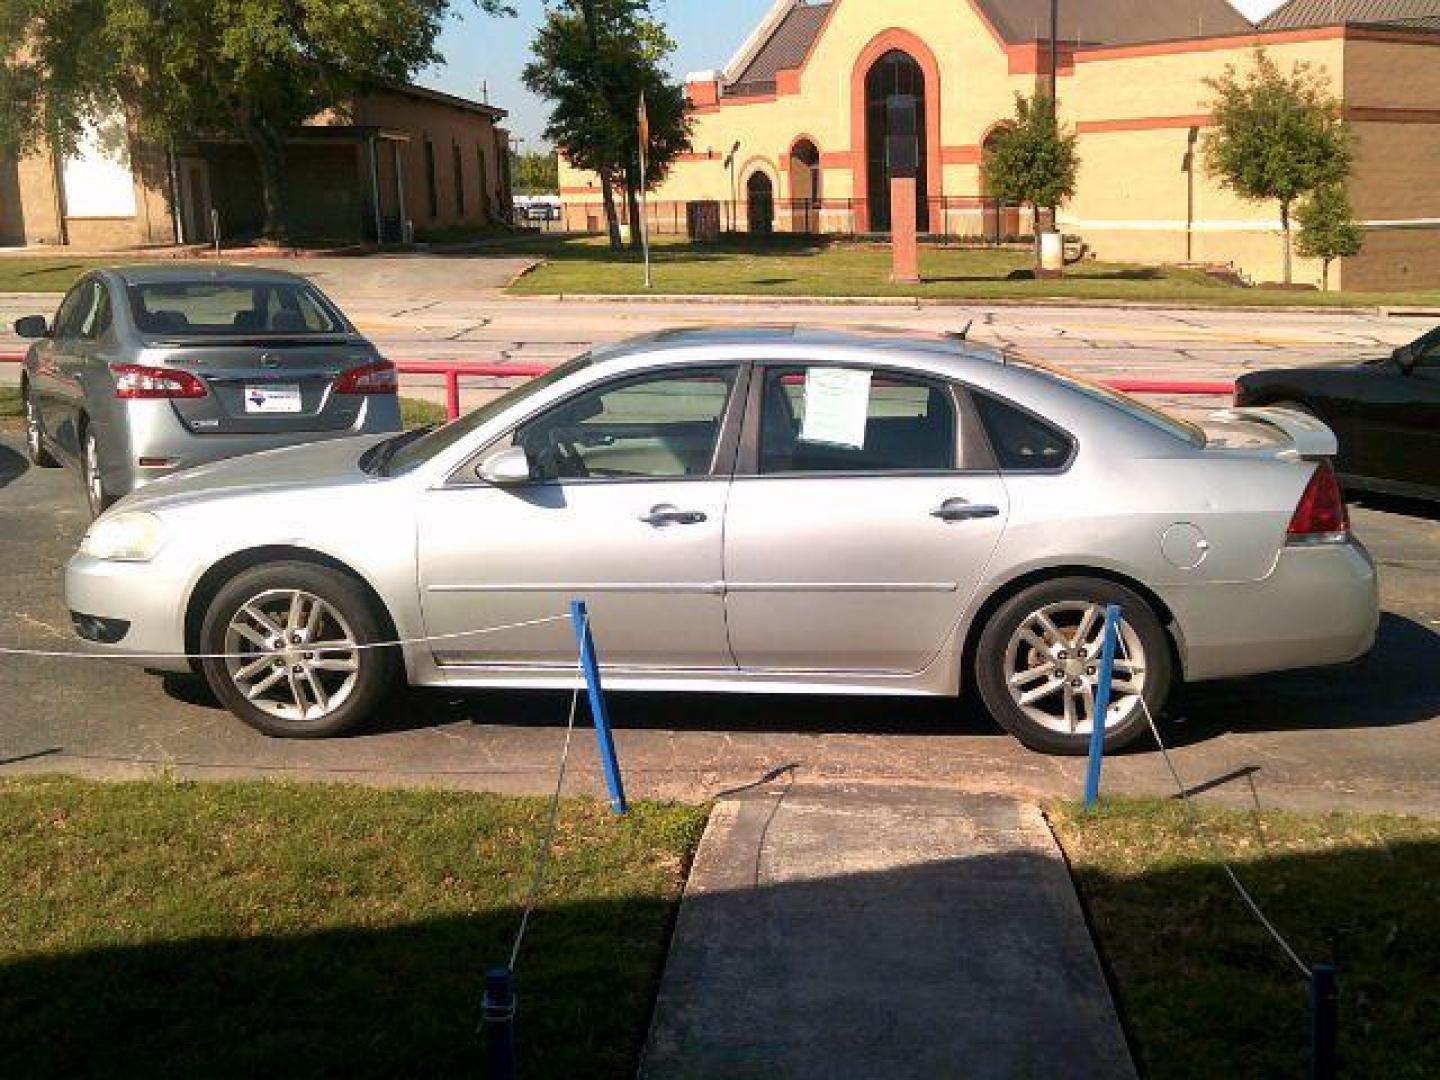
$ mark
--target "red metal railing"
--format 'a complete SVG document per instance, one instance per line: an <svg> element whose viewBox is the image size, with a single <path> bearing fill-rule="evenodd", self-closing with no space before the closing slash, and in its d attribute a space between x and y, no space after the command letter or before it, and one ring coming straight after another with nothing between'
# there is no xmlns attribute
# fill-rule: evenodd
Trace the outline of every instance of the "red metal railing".
<svg viewBox="0 0 1440 1080"><path fill-rule="evenodd" d="M529 363L485 363L454 360L397 360L396 367L400 375L440 376L444 379L447 416L453 420L460 415L460 379L465 378L531 378L551 371L552 365ZM1106 385L1121 392L1167 396L1232 396L1235 388L1232 382L1118 378L1101 381ZM0 363L23 363L23 353L0 354Z"/></svg>

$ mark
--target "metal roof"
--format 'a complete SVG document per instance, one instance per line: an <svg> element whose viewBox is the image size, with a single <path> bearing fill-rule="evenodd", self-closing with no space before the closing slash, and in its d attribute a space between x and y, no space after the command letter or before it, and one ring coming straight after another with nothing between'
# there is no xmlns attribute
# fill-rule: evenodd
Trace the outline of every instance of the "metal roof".
<svg viewBox="0 0 1440 1080"><path fill-rule="evenodd" d="M1291 0L1261 21L1260 26L1267 30L1291 29L1348 24L1385 25L1415 29L1440 29L1440 0Z"/></svg>
<svg viewBox="0 0 1440 1080"><path fill-rule="evenodd" d="M1115 45L1249 33L1255 26L1226 0L1085 0L1084 4L1072 0L1061 5L1060 37L1063 41ZM800 67L817 41L833 3L797 3L776 23L775 28L725 90L730 96L774 92L777 72ZM1049 39L1050 0L973 0L1007 45ZM944 0L958 5L966 0Z"/></svg>
<svg viewBox="0 0 1440 1080"><path fill-rule="evenodd" d="M1255 26L1226 0L1087 0L1083 4L1072 1L1060 5L1060 40L1091 44L1120 45L1249 33ZM1009 44L1050 39L1050 0L975 0L1000 36Z"/></svg>
<svg viewBox="0 0 1440 1080"><path fill-rule="evenodd" d="M744 68L730 85L729 92L740 94L773 91L777 72L800 67L817 39L831 8L831 3L800 4L790 10Z"/></svg>

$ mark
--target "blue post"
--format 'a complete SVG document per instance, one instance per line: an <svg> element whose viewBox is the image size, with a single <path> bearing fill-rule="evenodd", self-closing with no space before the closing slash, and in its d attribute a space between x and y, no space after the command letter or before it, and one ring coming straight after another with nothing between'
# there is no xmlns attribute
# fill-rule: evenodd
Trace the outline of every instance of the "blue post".
<svg viewBox="0 0 1440 1080"><path fill-rule="evenodd" d="M1122 616L1121 607L1111 604L1106 609L1102 651L1095 696L1084 801L1087 810L1093 808L1098 799L1105 738L1106 718L1111 700L1113 671L1119 624Z"/></svg>
<svg viewBox="0 0 1440 1080"><path fill-rule="evenodd" d="M580 660L587 687L591 714L595 726L599 752L613 809L618 814L626 814L628 809L610 725L585 601L571 601L571 615L579 649Z"/></svg>
<svg viewBox="0 0 1440 1080"><path fill-rule="evenodd" d="M481 1017L485 1043L486 1075L492 1080L515 1080L516 1070L514 1019L516 1004L511 971L505 967L497 967L486 972Z"/></svg>
<svg viewBox="0 0 1440 1080"><path fill-rule="evenodd" d="M1337 968L1330 964L1318 964L1312 969L1309 995L1311 1044L1308 1076L1313 1080L1335 1080L1338 1074L1337 1046L1339 989Z"/></svg>

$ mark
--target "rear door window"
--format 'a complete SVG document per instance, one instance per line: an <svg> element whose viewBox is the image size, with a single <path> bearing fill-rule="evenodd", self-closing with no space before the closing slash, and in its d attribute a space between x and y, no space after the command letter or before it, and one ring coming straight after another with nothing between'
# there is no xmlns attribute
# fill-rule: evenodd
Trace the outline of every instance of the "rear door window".
<svg viewBox="0 0 1440 1080"><path fill-rule="evenodd" d="M762 475L840 472L853 473L946 471L956 469L958 424L955 398L944 383L906 374L862 368L816 366L772 367L766 373L762 394L759 442L759 471Z"/></svg>

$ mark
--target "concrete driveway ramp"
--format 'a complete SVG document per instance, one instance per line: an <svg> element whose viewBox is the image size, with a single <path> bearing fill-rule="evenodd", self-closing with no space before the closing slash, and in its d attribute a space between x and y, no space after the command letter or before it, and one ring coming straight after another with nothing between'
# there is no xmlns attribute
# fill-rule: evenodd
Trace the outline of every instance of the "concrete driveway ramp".
<svg viewBox="0 0 1440 1080"><path fill-rule="evenodd" d="M795 785L721 802L711 818L686 890L641 1071L646 1080L766 1078L1132 1078L1136 1075L1066 867L1038 808L1006 798L924 788Z"/></svg>

